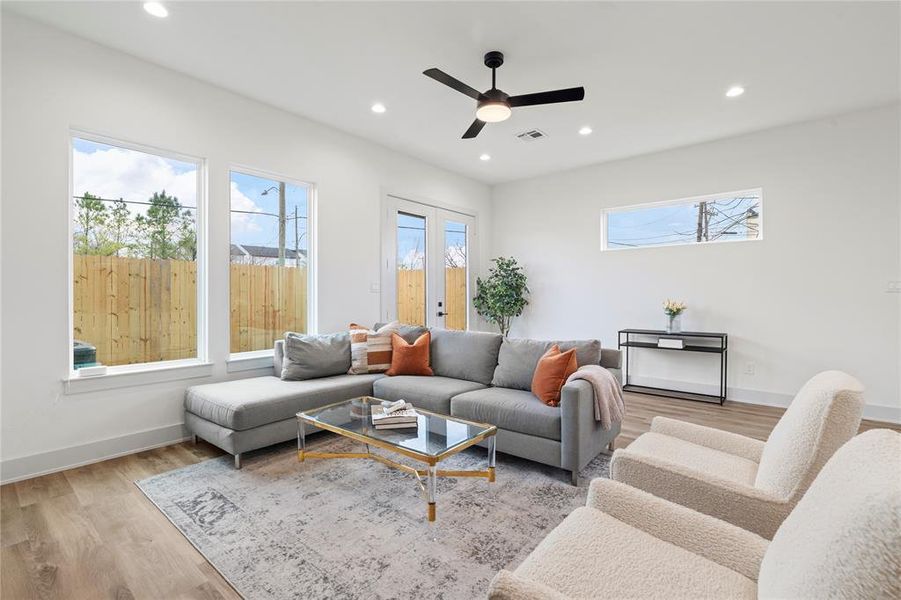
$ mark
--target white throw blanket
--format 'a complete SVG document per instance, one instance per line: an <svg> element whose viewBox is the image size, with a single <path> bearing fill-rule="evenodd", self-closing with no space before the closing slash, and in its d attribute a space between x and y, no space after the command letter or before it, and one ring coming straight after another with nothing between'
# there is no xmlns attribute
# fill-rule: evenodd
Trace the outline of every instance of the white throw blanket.
<svg viewBox="0 0 901 600"><path fill-rule="evenodd" d="M600 422L603 429L608 430L612 427L613 423L621 422L625 413L624 400L621 387L615 377L606 369L598 365L586 365L581 367L567 379L566 383L579 379L588 381L593 388L595 404L595 419Z"/></svg>

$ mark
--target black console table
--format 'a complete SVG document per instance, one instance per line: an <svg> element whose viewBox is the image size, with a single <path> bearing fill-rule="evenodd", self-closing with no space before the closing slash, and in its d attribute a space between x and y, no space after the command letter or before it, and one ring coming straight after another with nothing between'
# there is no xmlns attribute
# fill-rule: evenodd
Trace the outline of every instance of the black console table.
<svg viewBox="0 0 901 600"><path fill-rule="evenodd" d="M625 329L618 332L618 345L620 350L624 350L624 390L653 395L705 402L723 404L726 398L727 380L727 360L728 336L724 333L702 332L685 332L671 333L661 330L633 329ZM630 384L630 352L631 348L639 348L681 352L720 354L719 395L706 394ZM660 347L657 342L661 338L682 340L683 348Z"/></svg>

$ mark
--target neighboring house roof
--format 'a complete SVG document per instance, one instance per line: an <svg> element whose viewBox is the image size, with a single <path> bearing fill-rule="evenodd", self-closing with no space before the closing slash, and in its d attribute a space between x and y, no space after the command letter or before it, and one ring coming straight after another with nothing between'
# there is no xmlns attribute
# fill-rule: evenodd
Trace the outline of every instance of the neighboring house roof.
<svg viewBox="0 0 901 600"><path fill-rule="evenodd" d="M230 250L231 256L249 256L263 258L278 258L278 248L274 247L243 244L231 244ZM297 258L297 252L293 249L285 248L285 258L292 259ZM306 250L302 249L299 252L300 258L306 258Z"/></svg>

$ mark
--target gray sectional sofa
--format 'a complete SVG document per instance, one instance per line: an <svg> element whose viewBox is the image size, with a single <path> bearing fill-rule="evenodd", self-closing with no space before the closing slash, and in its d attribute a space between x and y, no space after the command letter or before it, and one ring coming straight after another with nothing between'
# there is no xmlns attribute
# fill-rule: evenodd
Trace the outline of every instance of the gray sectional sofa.
<svg viewBox="0 0 901 600"><path fill-rule="evenodd" d="M234 455L236 467L240 468L241 454L296 437L296 412L367 394L387 400L404 399L425 410L497 425L497 451L568 470L576 484L579 470L613 442L619 431L619 423L606 431L595 421L593 390L585 380L564 385L559 408L547 406L530 392L531 380L538 360L554 342L563 350L575 347L579 364L601 364L621 380L619 351L602 349L598 340L552 342L520 339L504 339L498 334L433 329L429 356L434 376L339 375L299 381L281 380L284 345L281 340L275 343L274 375L188 387L185 398L185 422L190 432ZM426 330L418 327L406 327L399 333L411 342Z"/></svg>

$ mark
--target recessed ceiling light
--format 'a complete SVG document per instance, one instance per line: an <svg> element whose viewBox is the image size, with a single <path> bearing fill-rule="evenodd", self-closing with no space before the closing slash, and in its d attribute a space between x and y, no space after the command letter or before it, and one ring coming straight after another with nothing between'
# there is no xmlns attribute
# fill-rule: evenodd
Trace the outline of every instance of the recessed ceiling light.
<svg viewBox="0 0 901 600"><path fill-rule="evenodd" d="M159 2L153 1L149 2L145 2L143 5L144 10L148 13L154 16L159 18L163 18L167 17L169 13L165 6Z"/></svg>
<svg viewBox="0 0 901 600"><path fill-rule="evenodd" d="M730 98L741 96L745 91L744 87L736 85L731 87L727 90L725 95Z"/></svg>
<svg viewBox="0 0 901 600"><path fill-rule="evenodd" d="M372 113L373 112L379 114L385 113L386 112L386 108L384 104L380 103L376 103L371 106Z"/></svg>
<svg viewBox="0 0 901 600"><path fill-rule="evenodd" d="M480 155L479 159L482 161L487 161L491 159L491 156L483 153L483 154Z"/></svg>
<svg viewBox="0 0 901 600"><path fill-rule="evenodd" d="M579 129L578 133L581 135L586 136L592 133L592 128L588 126L583 126L583 127Z"/></svg>

